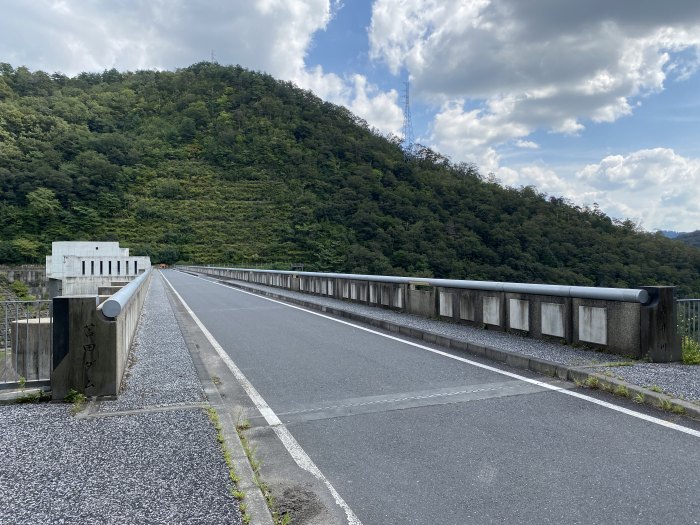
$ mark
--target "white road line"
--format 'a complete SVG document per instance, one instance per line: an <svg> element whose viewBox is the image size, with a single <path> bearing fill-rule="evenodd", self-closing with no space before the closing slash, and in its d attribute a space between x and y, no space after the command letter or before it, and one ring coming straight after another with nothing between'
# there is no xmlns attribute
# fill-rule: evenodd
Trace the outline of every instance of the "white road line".
<svg viewBox="0 0 700 525"><path fill-rule="evenodd" d="M242 386L261 414L272 428L298 466L311 474L325 484L337 504L345 513L349 525L363 525L361 522L325 476L311 459L258 392L237 366L226 352L207 329L165 276L161 272L161 275L218 354Z"/></svg>
<svg viewBox="0 0 700 525"><path fill-rule="evenodd" d="M533 379L454 355L417 343L387 334L311 310L240 289L197 276L186 274L190 276L227 289L250 295L311 314L367 332L421 349L458 361L516 379L595 404L649 422L700 438L700 431L686 427L604 401L589 396L581 393L558 387Z"/></svg>

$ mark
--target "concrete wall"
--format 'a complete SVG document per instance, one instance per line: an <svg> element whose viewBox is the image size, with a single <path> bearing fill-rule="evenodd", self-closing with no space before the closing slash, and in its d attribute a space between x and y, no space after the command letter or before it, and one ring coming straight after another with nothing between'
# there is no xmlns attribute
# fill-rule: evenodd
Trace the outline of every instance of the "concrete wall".
<svg viewBox="0 0 700 525"><path fill-rule="evenodd" d="M4 266L0 266L0 276L4 276L10 284L15 281L21 281L27 285L30 294L40 299L49 297L48 281L46 277L45 268L42 266L25 265L16 267Z"/></svg>
<svg viewBox="0 0 700 525"><path fill-rule="evenodd" d="M51 317L42 318L21 319L10 323L11 339L11 351L15 355L15 359L10 359L11 363L16 359L16 380L21 376L27 381L45 380L50 378L52 357L51 352L52 335L51 330Z"/></svg>
<svg viewBox="0 0 700 525"><path fill-rule="evenodd" d="M88 396L112 396L117 395L126 367L130 348L149 286L152 273L149 274L139 288L131 297L126 306L116 318L108 318L103 315L99 306L100 298L96 295L60 296L53 299L54 317L52 395L53 399L63 399L69 390L73 389Z"/></svg>
<svg viewBox="0 0 700 525"><path fill-rule="evenodd" d="M513 293L494 290L435 286L418 281L401 283L380 281L381 277L363 280L358 276L333 277L328 274L319 275L191 266L182 269L230 279L252 282L355 302L384 307L494 330L513 332L529 337L601 349L607 352L637 358L647 357L661 363L680 360L680 344L675 332L675 299L672 287L645 287L652 299L648 304L618 300L606 300L527 293Z"/></svg>

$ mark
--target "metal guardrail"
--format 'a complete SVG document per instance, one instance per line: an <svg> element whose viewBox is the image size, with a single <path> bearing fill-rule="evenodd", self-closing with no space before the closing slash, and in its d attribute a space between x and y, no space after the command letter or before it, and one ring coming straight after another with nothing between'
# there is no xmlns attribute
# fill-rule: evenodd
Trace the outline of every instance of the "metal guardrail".
<svg viewBox="0 0 700 525"><path fill-rule="evenodd" d="M399 284L420 285L513 293L517 293L588 299L639 303L646 304L651 300L649 294L646 290L638 289L608 288L537 284L443 279L413 277L379 276L375 275L347 274L263 270L217 267L200 267L202 268L278 274L367 281Z"/></svg>
<svg viewBox="0 0 700 525"><path fill-rule="evenodd" d="M0 301L0 388L14 388L25 385L30 386L49 385L52 366L52 324L53 320L51 300L35 300L33 301Z"/></svg>
<svg viewBox="0 0 700 525"><path fill-rule="evenodd" d="M126 306L143 283L148 277L148 276L152 270L150 267L148 270L126 285L104 302L100 307L103 315L110 318L116 318Z"/></svg>
<svg viewBox="0 0 700 525"><path fill-rule="evenodd" d="M688 337L700 343L700 299L682 299L677 301L677 319L678 333L680 337Z"/></svg>

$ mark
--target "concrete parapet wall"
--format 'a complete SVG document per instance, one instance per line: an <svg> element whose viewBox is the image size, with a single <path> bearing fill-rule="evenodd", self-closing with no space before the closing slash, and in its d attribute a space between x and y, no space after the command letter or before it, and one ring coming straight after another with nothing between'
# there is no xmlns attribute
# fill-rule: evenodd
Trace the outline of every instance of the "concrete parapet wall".
<svg viewBox="0 0 700 525"><path fill-rule="evenodd" d="M54 311L52 397L56 399L63 399L71 388L88 396L112 396L117 395L127 364L130 349L148 289L152 273L150 271L118 316L110 318L102 314L99 296L93 295L61 296L53 298Z"/></svg>
<svg viewBox="0 0 700 525"><path fill-rule="evenodd" d="M618 290L547 285L520 285L516 283L503 283L507 288L496 283L465 281L426 280L381 276L365 276L342 274L315 274L308 272L292 272L189 266L181 269L224 278L261 284L398 310L427 317L439 318L494 330L513 332L529 337L597 348L607 352L637 358L648 357L657 363L680 360L680 345L675 330L675 304L673 287L645 287L641 290ZM639 297L649 298L645 303ZM451 286L438 286L444 282Z"/></svg>

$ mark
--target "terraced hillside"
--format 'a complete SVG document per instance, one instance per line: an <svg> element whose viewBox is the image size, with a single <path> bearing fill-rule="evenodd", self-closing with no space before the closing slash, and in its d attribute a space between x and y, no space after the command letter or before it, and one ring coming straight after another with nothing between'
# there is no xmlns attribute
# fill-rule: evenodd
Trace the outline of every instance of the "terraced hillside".
<svg viewBox="0 0 700 525"><path fill-rule="evenodd" d="M41 263L53 240L118 240L135 254L149 254L155 262L287 266L293 262L317 270L608 286L635 286L658 283L679 285L681 295L700 295L700 250L640 230L632 222L612 220L596 208L580 207L560 197L542 194L534 187L508 188L481 174L474 165L456 164L429 148L419 147L407 157L394 137L383 137L343 107L329 104L289 83L237 67L202 63L174 72L160 71L84 73L72 78L0 64L0 264Z"/></svg>

